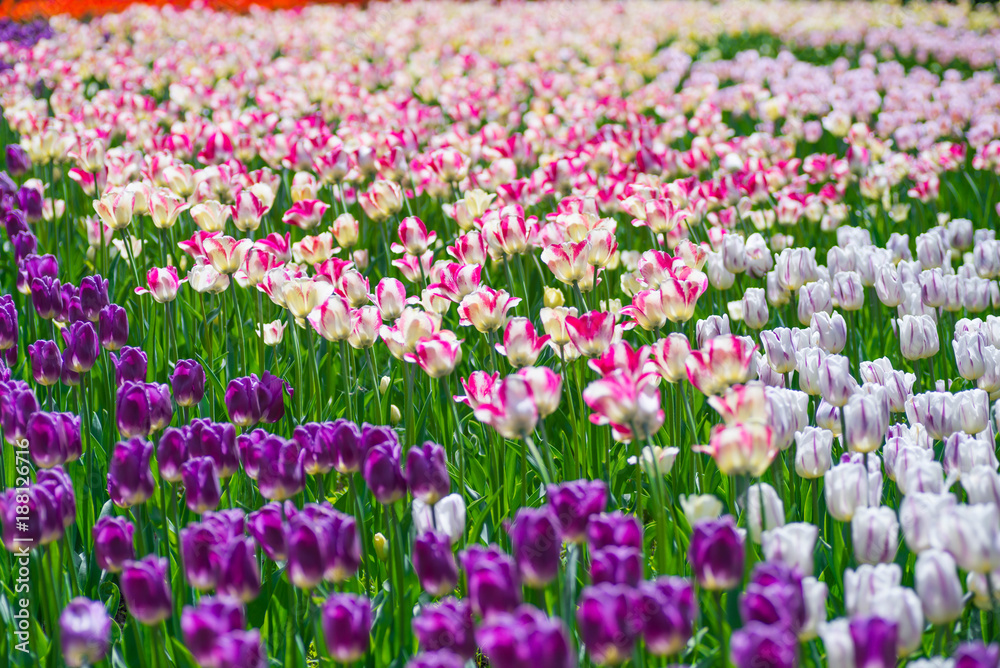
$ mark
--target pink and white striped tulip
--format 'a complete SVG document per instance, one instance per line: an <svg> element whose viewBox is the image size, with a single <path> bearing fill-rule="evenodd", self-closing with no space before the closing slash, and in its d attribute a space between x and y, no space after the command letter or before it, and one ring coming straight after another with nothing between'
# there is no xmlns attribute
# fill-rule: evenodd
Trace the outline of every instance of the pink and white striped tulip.
<svg viewBox="0 0 1000 668"><path fill-rule="evenodd" d="M459 305L460 326L472 326L483 333L496 331L505 325L509 309L519 303L522 299L513 297L504 290L495 290L487 286L482 287L464 297Z"/></svg>
<svg viewBox="0 0 1000 668"><path fill-rule="evenodd" d="M179 280L175 267L169 266L164 268L151 268L147 273L147 287L135 287L135 294L150 294L157 303L167 303L173 301L176 297L181 284L187 281L187 278Z"/></svg>
<svg viewBox="0 0 1000 668"><path fill-rule="evenodd" d="M550 336L538 336L534 326L528 318L520 317L513 317L507 324L504 331L503 342L495 345L497 352L506 357L511 365L516 368L533 366Z"/></svg>

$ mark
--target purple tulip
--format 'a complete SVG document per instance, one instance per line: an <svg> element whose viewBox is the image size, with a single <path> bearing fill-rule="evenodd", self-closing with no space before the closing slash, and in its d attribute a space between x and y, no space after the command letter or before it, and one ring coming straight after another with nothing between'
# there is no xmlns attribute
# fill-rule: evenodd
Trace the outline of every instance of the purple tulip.
<svg viewBox="0 0 1000 668"><path fill-rule="evenodd" d="M476 654L477 646L474 636L474 626L471 609L467 600L447 598L438 603L423 607L419 616L413 620L412 626L421 648L427 652L450 651L465 660L472 659Z"/></svg>
<svg viewBox="0 0 1000 668"><path fill-rule="evenodd" d="M600 550L593 552L591 556L590 573L592 583L596 585L606 582L636 587L642 578L643 572L643 558L641 550L630 547L622 547L610 546Z"/></svg>
<svg viewBox="0 0 1000 668"><path fill-rule="evenodd" d="M684 578L664 576L655 580L644 582L640 585L639 591L642 631L648 651L656 656L670 656L681 651L692 636L694 623L698 615L698 608L691 583Z"/></svg>
<svg viewBox="0 0 1000 668"><path fill-rule="evenodd" d="M58 278L59 263L53 254L28 255L18 265L18 277L16 283L17 291L28 296L32 293L32 284L35 278L47 278L51 280ZM7 219L7 230L9 237L18 232L30 232L30 229L24 221L23 215L9 215ZM22 226L12 230L11 223L19 218ZM56 289L61 297L60 288Z"/></svg>
<svg viewBox="0 0 1000 668"><path fill-rule="evenodd" d="M90 322L98 322L102 310L109 305L109 281L97 274L83 277L80 282L79 293L80 307L83 317Z"/></svg>
<svg viewBox="0 0 1000 668"><path fill-rule="evenodd" d="M576 665L567 632L561 620L551 619L542 612L529 605L522 605L513 613L499 613L485 623L477 630L476 637L492 668L518 668L535 665L556 668L569 668Z"/></svg>
<svg viewBox="0 0 1000 668"><path fill-rule="evenodd" d="M207 591L215 587L218 579L218 573L222 559L222 551L232 536L231 530L222 522L206 513L205 519L200 522L191 523L181 531L181 549L186 580L194 588L200 591Z"/></svg>
<svg viewBox="0 0 1000 668"><path fill-rule="evenodd" d="M261 548L267 557L273 561L284 561L287 557L287 545L284 525L280 505L276 503L269 503L259 510L252 513L248 516L247 527L250 534Z"/></svg>
<svg viewBox="0 0 1000 668"><path fill-rule="evenodd" d="M18 177L26 173L31 170L32 164L30 156L24 148L16 144L8 144L5 149L6 166L11 176ZM90 663L97 663L95 661Z"/></svg>
<svg viewBox="0 0 1000 668"><path fill-rule="evenodd" d="M637 601L638 597L635 591L623 585L606 583L599 585L586 587L581 595L577 611L577 625L580 636L594 662L601 664L614 665L622 662L632 654L635 642L641 630L641 622L636 619Z"/></svg>
<svg viewBox="0 0 1000 668"><path fill-rule="evenodd" d="M971 642L959 645L954 655L954 668L997 668L1000 663L1000 645L994 644L986 645L981 642Z"/></svg>
<svg viewBox="0 0 1000 668"><path fill-rule="evenodd" d="M31 255L37 254L38 246L38 239L32 232L18 232L10 238L14 251L15 261L19 263L23 259Z"/></svg>
<svg viewBox="0 0 1000 668"><path fill-rule="evenodd" d="M733 589L742 580L744 567L744 552L743 539L738 532L732 517L728 515L718 519L698 522L693 529L688 554L696 579L701 587L713 591Z"/></svg>
<svg viewBox="0 0 1000 668"><path fill-rule="evenodd" d="M801 576L798 571L781 562L760 562L755 567L750 581L744 591L740 600L740 612L745 625L755 620L768 625L784 625L797 634L806 621L806 610Z"/></svg>
<svg viewBox="0 0 1000 668"><path fill-rule="evenodd" d="M13 299L10 295L0 296L0 350L6 350L17 346L19 336L18 323L18 311Z"/></svg>
<svg viewBox="0 0 1000 668"><path fill-rule="evenodd" d="M264 498L277 501L283 501L294 496L304 489L305 482L304 471L304 460L305 454L295 442L276 435L269 435L261 444L258 475L257 479L259 491Z"/></svg>
<svg viewBox="0 0 1000 668"><path fill-rule="evenodd" d="M406 668L464 668L466 660L458 655L447 650L441 650L432 652L424 652L416 655L406 664Z"/></svg>
<svg viewBox="0 0 1000 668"><path fill-rule="evenodd" d="M155 486L150 467L150 463L153 447L151 443L140 438L131 438L116 444L109 463L108 482L108 493L115 505L125 508L145 502L153 493Z"/></svg>
<svg viewBox="0 0 1000 668"><path fill-rule="evenodd" d="M898 630L896 622L876 617L856 618L850 621L849 629L854 646L854 653L855 665L864 668L893 668L896 664Z"/></svg>
<svg viewBox="0 0 1000 668"><path fill-rule="evenodd" d="M603 513L591 517L587 528L587 541L591 550L599 550L611 545L632 547L642 550L642 531L638 519L633 516L617 511L613 513Z"/></svg>
<svg viewBox="0 0 1000 668"><path fill-rule="evenodd" d="M60 281L56 278L46 276L34 277L30 282L30 288L32 303L39 317L46 320L51 320L63 311L64 304Z"/></svg>
<svg viewBox="0 0 1000 668"><path fill-rule="evenodd" d="M468 596L476 613L485 618L494 613L511 611L521 603L521 589L516 565L512 559L495 546L484 547L479 545L473 545L461 554L462 566L466 572L467 580Z"/></svg>
<svg viewBox="0 0 1000 668"><path fill-rule="evenodd" d="M16 209L7 211L4 218L4 227L9 239L20 233L31 233L31 228L23 211ZM27 294L30 290L27 286L31 282L25 283L23 275L21 273L21 264L19 263L19 272L16 284L18 291ZM0 199L0 213L9 206L14 206L14 197L7 195L3 195ZM6 173L0 172L0 190L2 190L5 183L4 178Z"/></svg>
<svg viewBox="0 0 1000 668"><path fill-rule="evenodd" d="M182 477L182 467L189 457L187 445L189 438L187 427L178 428L168 427L159 438L156 456L160 478L165 481L173 483L181 481Z"/></svg>
<svg viewBox="0 0 1000 668"><path fill-rule="evenodd" d="M73 322L68 328L62 330L65 347L63 351L63 365L78 373L88 372L94 365L100 353L100 348L98 336L93 324L87 321Z"/></svg>
<svg viewBox="0 0 1000 668"><path fill-rule="evenodd" d="M46 469L79 459L82 454L80 430L80 418L70 413L49 413L37 411L29 417L26 427L29 452L37 465L42 468Z"/></svg>
<svg viewBox="0 0 1000 668"><path fill-rule="evenodd" d="M220 667L219 646L220 639L233 631L241 631L245 626L244 614L241 606L232 600L221 598L207 597L201 599L197 607L186 606L182 611L181 624L185 645L197 662L203 666Z"/></svg>
<svg viewBox="0 0 1000 668"><path fill-rule="evenodd" d="M221 486L214 462L210 457L194 457L185 462L181 468L182 479L186 492L185 497L187 506L192 512L200 514L217 508L221 499Z"/></svg>
<svg viewBox="0 0 1000 668"><path fill-rule="evenodd" d="M441 445L429 441L420 446L415 446L407 452L405 477L414 498L422 500L429 505L433 505L441 498L449 493L451 481L447 469L446 453Z"/></svg>
<svg viewBox="0 0 1000 668"><path fill-rule="evenodd" d="M323 579L325 568L325 561L323 551L323 527L304 513L299 513L290 519L287 535L288 563L287 567L289 579L296 587L307 590L316 587Z"/></svg>
<svg viewBox="0 0 1000 668"><path fill-rule="evenodd" d="M19 548L30 549L43 545L43 537L46 530L45 523L39 501L35 494L30 493L31 487L26 497L19 495L17 488L11 488L0 494L0 518L3 530L3 543L7 550L13 552Z"/></svg>
<svg viewBox="0 0 1000 668"><path fill-rule="evenodd" d="M67 528L76 522L76 503L75 492L72 481L68 473L61 467L56 467L49 469L39 470L36 475L37 482L36 487L46 488L54 496L57 519L61 519L63 528Z"/></svg>
<svg viewBox="0 0 1000 668"><path fill-rule="evenodd" d="M368 423L364 423L361 429L361 449L366 452L377 445L386 445L394 448L399 443L397 434L391 427L383 425L373 425Z"/></svg>
<svg viewBox="0 0 1000 668"><path fill-rule="evenodd" d="M101 309L98 319L99 338L101 345L105 350L114 351L124 346L128 338L129 328L127 314L124 308L116 304L110 304Z"/></svg>
<svg viewBox="0 0 1000 668"><path fill-rule="evenodd" d="M238 537L231 539L224 550L217 581L217 591L221 595L240 600L247 603L257 598L260 592L261 584L261 575L259 570L254 542L251 538Z"/></svg>
<svg viewBox="0 0 1000 668"><path fill-rule="evenodd" d="M7 381L0 383L0 423L3 427L4 438L11 443L26 437L27 433L27 423L31 415L39 410L39 403L33 391L25 381Z"/></svg>
<svg viewBox="0 0 1000 668"><path fill-rule="evenodd" d="M225 402L228 414L233 424L240 427L251 427L261 420L261 410L258 398L256 376L234 378L228 383L225 395Z"/></svg>
<svg viewBox="0 0 1000 668"><path fill-rule="evenodd" d="M237 666L241 668L268 668L269 663L267 654L261 642L260 632L257 628L249 631L237 630L226 634L218 639L218 659L220 667Z"/></svg>
<svg viewBox="0 0 1000 668"><path fill-rule="evenodd" d="M324 423L312 422L297 426L293 430L292 438L305 453L304 462L304 468L307 475L322 475L328 473L333 467L333 457L331 445L331 423Z"/></svg>
<svg viewBox="0 0 1000 668"><path fill-rule="evenodd" d="M794 668L798 665L797 654L798 641L794 634L784 625L769 625L756 621L751 621L742 628L734 632L731 639L730 659L737 668Z"/></svg>
<svg viewBox="0 0 1000 668"><path fill-rule="evenodd" d="M284 380L265 371L258 380L258 402L261 412L260 421L269 424L278 422L284 415L284 394L286 390L291 398L294 391Z"/></svg>
<svg viewBox="0 0 1000 668"><path fill-rule="evenodd" d="M81 381L81 377L80 373L74 371L67 366L63 361L60 376L60 382L67 387L75 387L80 385Z"/></svg>
<svg viewBox="0 0 1000 668"><path fill-rule="evenodd" d="M121 577L121 588L128 610L137 621L148 626L154 626L171 616L173 607L170 586L168 579L168 563L167 559L150 555L139 561L130 561L125 564Z"/></svg>
<svg viewBox="0 0 1000 668"><path fill-rule="evenodd" d="M195 360L189 359L177 360L170 378L174 398L179 406L188 407L196 405L201 402L205 391L206 376L202 365Z"/></svg>
<svg viewBox="0 0 1000 668"><path fill-rule="evenodd" d="M362 467L367 450L362 439L362 432L355 423L341 419L333 422L330 429L330 444L333 460L333 466L339 473L348 474L360 471Z"/></svg>
<svg viewBox="0 0 1000 668"><path fill-rule="evenodd" d="M123 517L106 516L99 519L95 524L92 531L96 561L100 569L115 573L121 572L126 562L135 559L133 539L135 528L133 524Z"/></svg>
<svg viewBox="0 0 1000 668"><path fill-rule="evenodd" d="M249 478L256 480L259 472L259 467L262 443L271 435L263 429L256 429L247 433L241 434L236 438L237 448L239 454L239 458L245 472Z"/></svg>
<svg viewBox="0 0 1000 668"><path fill-rule="evenodd" d="M582 542L585 538L589 521L592 516L603 511L606 505L607 490L603 481L577 480L549 486L547 491L548 503L555 513L561 527L564 540L576 543Z"/></svg>
<svg viewBox="0 0 1000 668"><path fill-rule="evenodd" d="M118 429L122 436L126 438L148 436L152 430L150 399L145 382L126 381L118 388L116 406L116 414Z"/></svg>
<svg viewBox="0 0 1000 668"><path fill-rule="evenodd" d="M451 541L448 535L433 531L429 531L415 539L411 556L414 570L424 590L434 597L440 597L452 591L458 582L458 568L451 546Z"/></svg>
<svg viewBox="0 0 1000 668"><path fill-rule="evenodd" d="M535 588L544 588L558 576L562 538L558 520L549 507L540 508L523 508L519 509L509 530L512 546L512 554L517 564L520 575L527 586Z"/></svg>
<svg viewBox="0 0 1000 668"><path fill-rule="evenodd" d="M387 444L379 444L368 451L365 460L363 474L366 483L378 502L384 505L388 505L405 496L406 492L406 482L400 467L401 448L398 444L391 446Z"/></svg>
<svg viewBox="0 0 1000 668"><path fill-rule="evenodd" d="M355 519L324 505L319 507L323 510L320 520L323 529L324 579L331 583L338 584L354 576L361 564L361 547Z"/></svg>
<svg viewBox="0 0 1000 668"><path fill-rule="evenodd" d="M197 418L190 421L187 430L187 451L189 457L209 457L214 461L220 478L225 479L229 478L239 470L239 454L235 427L229 423L215 423L203 418Z"/></svg>
<svg viewBox="0 0 1000 668"><path fill-rule="evenodd" d="M68 666L75 668L85 665L94 665L100 663L106 656L110 647L111 621L103 603L82 597L77 597L70 601L60 614L60 636L63 659Z"/></svg>
<svg viewBox="0 0 1000 668"><path fill-rule="evenodd" d="M137 347L126 346L121 348L119 356L113 353L109 355L115 368L117 384L120 388L124 381L141 382L145 383L147 375L148 361L147 354Z"/></svg>
<svg viewBox="0 0 1000 668"><path fill-rule="evenodd" d="M369 598L343 593L331 595L323 606L321 621L328 652L334 660L343 663L351 663L363 657L368 650L370 642L371 620L371 604Z"/></svg>
<svg viewBox="0 0 1000 668"><path fill-rule="evenodd" d="M30 187L22 186L18 191L16 195L19 207L25 214L28 220L32 221L41 219L43 211L43 206L42 193L37 189Z"/></svg>
<svg viewBox="0 0 1000 668"><path fill-rule="evenodd" d="M41 542L43 546L55 541L61 539L64 534L64 525L62 520L61 505L54 492L55 490L50 487L37 484L30 486L27 493L35 499L36 507L41 517L42 529Z"/></svg>

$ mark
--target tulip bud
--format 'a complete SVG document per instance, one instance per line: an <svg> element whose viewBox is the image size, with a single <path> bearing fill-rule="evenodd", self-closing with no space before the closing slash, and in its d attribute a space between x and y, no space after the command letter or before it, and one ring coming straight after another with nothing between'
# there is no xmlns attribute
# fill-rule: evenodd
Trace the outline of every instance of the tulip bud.
<svg viewBox="0 0 1000 668"><path fill-rule="evenodd" d="M398 425L402 418L400 410L394 403L390 407L390 421L392 425Z"/></svg>
<svg viewBox="0 0 1000 668"><path fill-rule="evenodd" d="M377 558L384 563L388 563L390 555L389 543L387 538L380 532L373 537L373 544Z"/></svg>
<svg viewBox="0 0 1000 668"><path fill-rule="evenodd" d="M345 593L338 593L330 596L322 607L321 622L328 652L336 662L349 664L359 660L368 652L371 632L371 604L369 598Z"/></svg>
<svg viewBox="0 0 1000 668"><path fill-rule="evenodd" d="M101 569L114 573L119 573L127 562L135 558L135 549L133 543L135 526L123 517L106 516L99 519L95 524L92 530L96 562Z"/></svg>
<svg viewBox="0 0 1000 668"><path fill-rule="evenodd" d="M171 591L168 579L168 560L151 554L140 561L126 561L121 578L121 591L129 611L136 620L147 626L155 626L171 616L173 608Z"/></svg>
<svg viewBox="0 0 1000 668"><path fill-rule="evenodd" d="M918 554L915 571L915 588L921 600L924 616L934 625L951 624L961 616L964 606L962 586L958 576L954 559L946 552L938 550L928 550Z"/></svg>
<svg viewBox="0 0 1000 668"><path fill-rule="evenodd" d="M750 329L759 330L763 328L767 325L769 318L769 312L764 289L760 288L748 288L744 294L742 300L743 320Z"/></svg>
<svg viewBox="0 0 1000 668"><path fill-rule="evenodd" d="M703 520L694 526L689 547L689 558L696 578L700 586L711 591L729 590L738 585L743 576L744 554L743 539L737 531L732 517L727 515L718 520Z"/></svg>
<svg viewBox="0 0 1000 668"><path fill-rule="evenodd" d="M543 293L543 303L546 308L554 308L563 306L565 302L563 294L558 288L545 286Z"/></svg>
<svg viewBox="0 0 1000 668"><path fill-rule="evenodd" d="M562 538L558 520L552 510L544 507L539 509L523 508L518 511L509 530L512 543L512 554L518 565L519 572L527 585L534 588L543 588L558 576Z"/></svg>
<svg viewBox="0 0 1000 668"><path fill-rule="evenodd" d="M836 355L828 355L821 363L819 369L819 388L824 400L833 406L840 407L845 406L858 384L851 375L850 363L847 357Z"/></svg>

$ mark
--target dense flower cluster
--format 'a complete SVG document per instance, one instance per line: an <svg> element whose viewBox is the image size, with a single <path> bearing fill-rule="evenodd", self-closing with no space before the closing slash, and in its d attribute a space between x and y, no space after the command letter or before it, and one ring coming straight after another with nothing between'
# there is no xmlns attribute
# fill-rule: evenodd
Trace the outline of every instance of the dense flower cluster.
<svg viewBox="0 0 1000 668"><path fill-rule="evenodd" d="M2 580L29 579L31 597L0 596L12 624L5 659L13 665L298 666L327 663L420 668L654 665L894 667L902 659L914 665L997 668L1000 595L1000 245L1000 20L964 6L726 1L721 3L416 3L233 12L139 6L86 21L1 25L0 105L2 254L0 266L0 529L11 558L0 560Z"/></svg>

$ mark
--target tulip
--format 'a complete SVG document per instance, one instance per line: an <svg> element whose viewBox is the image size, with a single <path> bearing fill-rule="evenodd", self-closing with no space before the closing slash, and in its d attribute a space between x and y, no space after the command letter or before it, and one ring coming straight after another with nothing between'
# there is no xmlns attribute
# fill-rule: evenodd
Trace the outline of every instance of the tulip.
<svg viewBox="0 0 1000 668"><path fill-rule="evenodd" d="M255 599L260 594L261 580L253 539L239 537L231 539L223 552L218 576L217 589L220 595L247 603Z"/></svg>
<svg viewBox="0 0 1000 668"><path fill-rule="evenodd" d="M563 539L572 543L582 542L586 537L590 518L603 511L606 504L607 490L605 484L601 481L578 480L555 485L549 485L546 492L547 499L559 522Z"/></svg>
<svg viewBox="0 0 1000 668"><path fill-rule="evenodd" d="M426 442L421 446L415 446L408 451L406 460L405 475L410 491L414 497L432 505L449 493L450 485L450 480L447 469L446 455L443 446L430 442Z"/></svg>
<svg viewBox="0 0 1000 668"><path fill-rule="evenodd" d="M764 555L767 561L780 562L796 569L805 576L813 573L813 553L818 535L817 527L808 523L799 522L785 525L780 527L769 529L761 534L761 544Z"/></svg>
<svg viewBox="0 0 1000 668"><path fill-rule="evenodd" d="M857 509L851 520L852 536L854 555L858 562L872 564L890 561L895 557L898 541L899 524L894 510L885 506L876 508L862 507Z"/></svg>
<svg viewBox="0 0 1000 668"><path fill-rule="evenodd" d="M742 306L743 320L747 326L754 330L759 330L764 328L767 324L769 320L769 312L764 289L758 288L748 288L744 293L742 299Z"/></svg>
<svg viewBox="0 0 1000 668"><path fill-rule="evenodd" d="M449 375L462 360L461 345L462 341L457 339L452 331L444 330L419 340L416 344L414 353L405 355L403 359L416 363L430 378L439 378Z"/></svg>
<svg viewBox="0 0 1000 668"><path fill-rule="evenodd" d="M713 428L709 445L694 447L694 451L708 454L713 457L722 472L726 475L734 475L743 473L758 476L765 472L777 454L777 448L773 442L773 436L770 427L757 423L736 423L727 426L717 425Z"/></svg>
<svg viewBox="0 0 1000 668"><path fill-rule="evenodd" d="M289 581L295 586L302 589L313 589L322 582L326 565L323 552L324 525L301 513L292 518L286 532Z"/></svg>
<svg viewBox="0 0 1000 668"><path fill-rule="evenodd" d="M940 345L935 320L929 316L923 315L905 315L897 321L900 344L900 349L903 357L909 360L916 360L928 358L938 353Z"/></svg>
<svg viewBox="0 0 1000 668"><path fill-rule="evenodd" d="M173 608L170 586L168 580L168 560L151 555L139 561L126 561L121 577L121 590L129 611L136 620L147 626L155 626L171 616Z"/></svg>
<svg viewBox="0 0 1000 668"><path fill-rule="evenodd" d="M116 405L117 423L119 431L123 437L128 438L139 436L146 436L165 427L170 421L173 411L170 401L169 388L165 385L150 384L132 381L124 381L117 393Z"/></svg>
<svg viewBox="0 0 1000 668"><path fill-rule="evenodd" d="M527 382L540 419L544 418L554 413L558 408L561 399L562 385L562 378L548 367L528 367L520 369L517 374Z"/></svg>
<svg viewBox="0 0 1000 668"><path fill-rule="evenodd" d="M926 550L918 555L915 572L915 588L922 603L924 615L934 625L951 624L961 616L964 606L962 587L958 577L955 560L947 553L939 550Z"/></svg>
<svg viewBox="0 0 1000 668"><path fill-rule="evenodd" d="M123 517L106 516L99 519L95 524L92 530L96 562L101 569L114 573L121 572L126 562L135 559L135 550L133 544L133 538L135 527L128 520Z"/></svg>
<svg viewBox="0 0 1000 668"><path fill-rule="evenodd" d="M82 597L72 599L62 611L59 618L62 655L66 664L74 668L86 665L94 665L100 663L106 656L110 647L111 627L112 623L103 603ZM11 161L8 154L8 166Z"/></svg>
<svg viewBox="0 0 1000 668"><path fill-rule="evenodd" d="M994 643L987 645L978 642L960 643L954 654L954 662L955 668L990 668L996 666L1000 660L1000 646Z"/></svg>
<svg viewBox="0 0 1000 668"><path fill-rule="evenodd" d="M1000 510L992 504L979 504L975 505L958 505L947 508L938 523L939 544L949 551L960 568L967 571L984 574L1000 568Z"/></svg>
<svg viewBox="0 0 1000 668"><path fill-rule="evenodd" d="M515 668L537 662L542 665L558 668L569 668L576 664L566 628L561 620L550 618L543 612L528 605L518 607L513 613L499 613L477 629L476 639L490 665L499 668Z"/></svg>
<svg viewBox="0 0 1000 668"><path fill-rule="evenodd" d="M106 350L112 351L120 349L127 342L128 334L128 324L127 315L124 308L115 304L111 304L101 309L98 320L99 338L102 347Z"/></svg>
<svg viewBox="0 0 1000 668"><path fill-rule="evenodd" d="M278 436L272 436L265 439L261 446L257 479L259 490L262 496L270 500L283 501L293 497L303 490L305 484L304 469L305 451L294 441L286 440Z"/></svg>
<svg viewBox="0 0 1000 668"><path fill-rule="evenodd" d="M617 665L623 663L632 653L637 638L641 629L632 619L638 596L633 590L623 585L605 584L586 587L581 595L577 610L577 628L592 660L599 665Z"/></svg>
<svg viewBox="0 0 1000 668"><path fill-rule="evenodd" d="M108 493L115 505L126 508L143 503L152 495L155 485L150 467L153 445L139 438L132 438L127 441L120 442L115 445L109 464L108 481Z"/></svg>
<svg viewBox="0 0 1000 668"><path fill-rule="evenodd" d="M436 597L442 596L452 591L458 582L458 567L452 551L450 536L432 530L424 533L415 540L412 554L413 568L424 590Z"/></svg>
<svg viewBox="0 0 1000 668"><path fill-rule="evenodd" d="M848 402L857 384L850 372L850 363L847 357L836 355L827 355L820 364L818 377L820 393L825 401L833 406L840 408Z"/></svg>
<svg viewBox="0 0 1000 668"><path fill-rule="evenodd" d="M123 189L115 192L106 193L98 200L93 200L93 207L104 225L113 230L122 230L129 226L132 221L135 210L135 198L132 192Z"/></svg>
<svg viewBox="0 0 1000 668"><path fill-rule="evenodd" d="M718 394L731 385L742 383L750 379L751 369L755 347L744 339L730 335L724 335L709 341L706 346L699 350L693 350L686 361L687 376L692 385L707 395Z"/></svg>
<svg viewBox="0 0 1000 668"><path fill-rule="evenodd" d="M539 416L538 409L533 397L531 386L521 375L510 375L495 386L489 403L482 403L474 409L476 418L492 427L505 438L517 439L526 437L534 430Z"/></svg>
<svg viewBox="0 0 1000 668"><path fill-rule="evenodd" d="M636 587L642 578L643 563L641 550L633 547L608 546L591 554L590 576L592 584L597 585L605 582Z"/></svg>
<svg viewBox="0 0 1000 668"><path fill-rule="evenodd" d="M558 519L550 508L532 509L523 507L517 513L509 531L511 538L513 555L517 563L521 577L527 586L535 588L543 588L555 579L558 573L562 540Z"/></svg>
<svg viewBox="0 0 1000 668"><path fill-rule="evenodd" d="M699 586L712 591L720 591L734 588L742 578L744 559L743 539L737 531L732 517L727 515L717 520L703 520L694 526L688 552L689 559Z"/></svg>
<svg viewBox="0 0 1000 668"><path fill-rule="evenodd" d="M898 632L896 623L879 617L869 617L853 619L849 625L850 638L854 646L854 665L869 668L890 668L896 665L896 647Z"/></svg>
<svg viewBox="0 0 1000 668"><path fill-rule="evenodd" d="M406 482L400 467L400 457L401 453L398 444L390 445L377 445L369 449L364 461L363 474L366 483L378 502L384 505L388 505L405 496L406 490Z"/></svg>
<svg viewBox="0 0 1000 668"><path fill-rule="evenodd" d="M427 606L422 606L420 614L413 621L413 629L421 648L428 652L436 652L447 651L465 660L473 658L477 649L474 634L472 614L468 601L451 598L447 598L438 603Z"/></svg>
<svg viewBox="0 0 1000 668"><path fill-rule="evenodd" d="M204 395L206 378L203 367L196 360L184 359L176 362L170 377L171 386L174 399L179 406L188 407L196 405L201 402Z"/></svg>
<svg viewBox="0 0 1000 668"><path fill-rule="evenodd" d="M467 576L469 597L474 611L485 619L496 613L509 612L521 603L520 584L514 560L494 546L485 547L474 545L461 554L462 564Z"/></svg>
<svg viewBox="0 0 1000 668"><path fill-rule="evenodd" d="M221 497L221 489L218 475L213 460L209 457L194 457L183 464L181 469L182 479L186 492L186 502L188 507L192 512L200 514L218 507Z"/></svg>
<svg viewBox="0 0 1000 668"><path fill-rule="evenodd" d="M537 336L534 326L527 318L516 317L509 320L506 326L503 337L503 344L496 344L496 350L502 355L506 356L511 365L516 368L533 366L545 344L550 340L549 336Z"/></svg>
<svg viewBox="0 0 1000 668"><path fill-rule="evenodd" d="M611 424L614 438L621 441L646 440L656 433L663 424L665 415L660 406L660 395L658 389L645 379L634 380L625 370L618 370L607 376L588 385L583 394L584 401L594 412L590 417L591 422L598 425Z"/></svg>
<svg viewBox="0 0 1000 668"><path fill-rule="evenodd" d="M479 331L484 333L496 331L505 325L508 310L520 302L520 298L513 298L504 290L494 290L483 285L477 290L464 297L459 305L460 324L464 326L473 326Z"/></svg>
<svg viewBox="0 0 1000 668"><path fill-rule="evenodd" d="M39 384L45 386L50 386L59 382L62 366L61 354L58 345L52 340L39 340L27 346L31 361L32 378Z"/></svg>
<svg viewBox="0 0 1000 668"><path fill-rule="evenodd" d="M371 620L371 605L368 598L340 592L329 597L322 608L321 619L327 650L335 661L343 663L351 663L360 659L368 652L370 642Z"/></svg>
<svg viewBox="0 0 1000 668"><path fill-rule="evenodd" d="M181 626L187 648L200 664L213 667L219 665L220 644L226 636L234 631L241 630L245 625L244 615L241 606L225 598L204 597L197 607L186 606L182 612Z"/></svg>
<svg viewBox="0 0 1000 668"><path fill-rule="evenodd" d="M565 318L565 327L568 339L584 356L595 357L602 355L611 346L615 325L614 317L611 313L595 311L591 311L579 317L569 313ZM553 336L553 340L558 340L559 336L554 335L546 326L546 331ZM546 318L543 313L543 323Z"/></svg>
<svg viewBox="0 0 1000 668"><path fill-rule="evenodd" d="M64 311L65 304L61 285L58 279L51 278L47 276L32 278L30 285L30 291L32 302L36 312L42 319L51 320Z"/></svg>
<svg viewBox="0 0 1000 668"><path fill-rule="evenodd" d="M747 502L746 511L750 537L756 543L761 543L762 532L784 526L785 520L784 507L774 488L766 483L759 483L749 487L747 491ZM760 509L763 504L763 515Z"/></svg>
<svg viewBox="0 0 1000 668"><path fill-rule="evenodd" d="M147 374L147 355L140 349L126 346L121 349L120 356L113 353L109 355L115 368L117 383L119 387L125 381L138 381L145 382Z"/></svg>
<svg viewBox="0 0 1000 668"><path fill-rule="evenodd" d="M81 419L70 413L48 413L39 411L31 414L27 421L25 435L32 460L42 469L49 469L78 459L82 456L81 435Z"/></svg>
<svg viewBox="0 0 1000 668"><path fill-rule="evenodd" d="M685 362L691 352L690 343L685 335L678 333L671 333L665 339L661 339L652 346L653 354L651 364L658 375L668 382L673 383L688 377Z"/></svg>
<svg viewBox="0 0 1000 668"><path fill-rule="evenodd" d="M795 461L795 470L798 475L807 479L814 479L822 477L832 466L832 454L833 432L815 427L806 427L801 431L795 433L796 450Z"/></svg>
<svg viewBox="0 0 1000 668"><path fill-rule="evenodd" d="M731 644L730 659L737 668L755 668L761 665L766 665L775 668L794 668L797 664L797 638L787 627L780 625L769 625L754 621L733 633Z"/></svg>
<svg viewBox="0 0 1000 668"><path fill-rule="evenodd" d="M178 279L177 271L172 265L164 268L151 268L147 274L147 287L135 287L135 294L150 294L157 303L167 303L175 300L181 284L189 279Z"/></svg>

